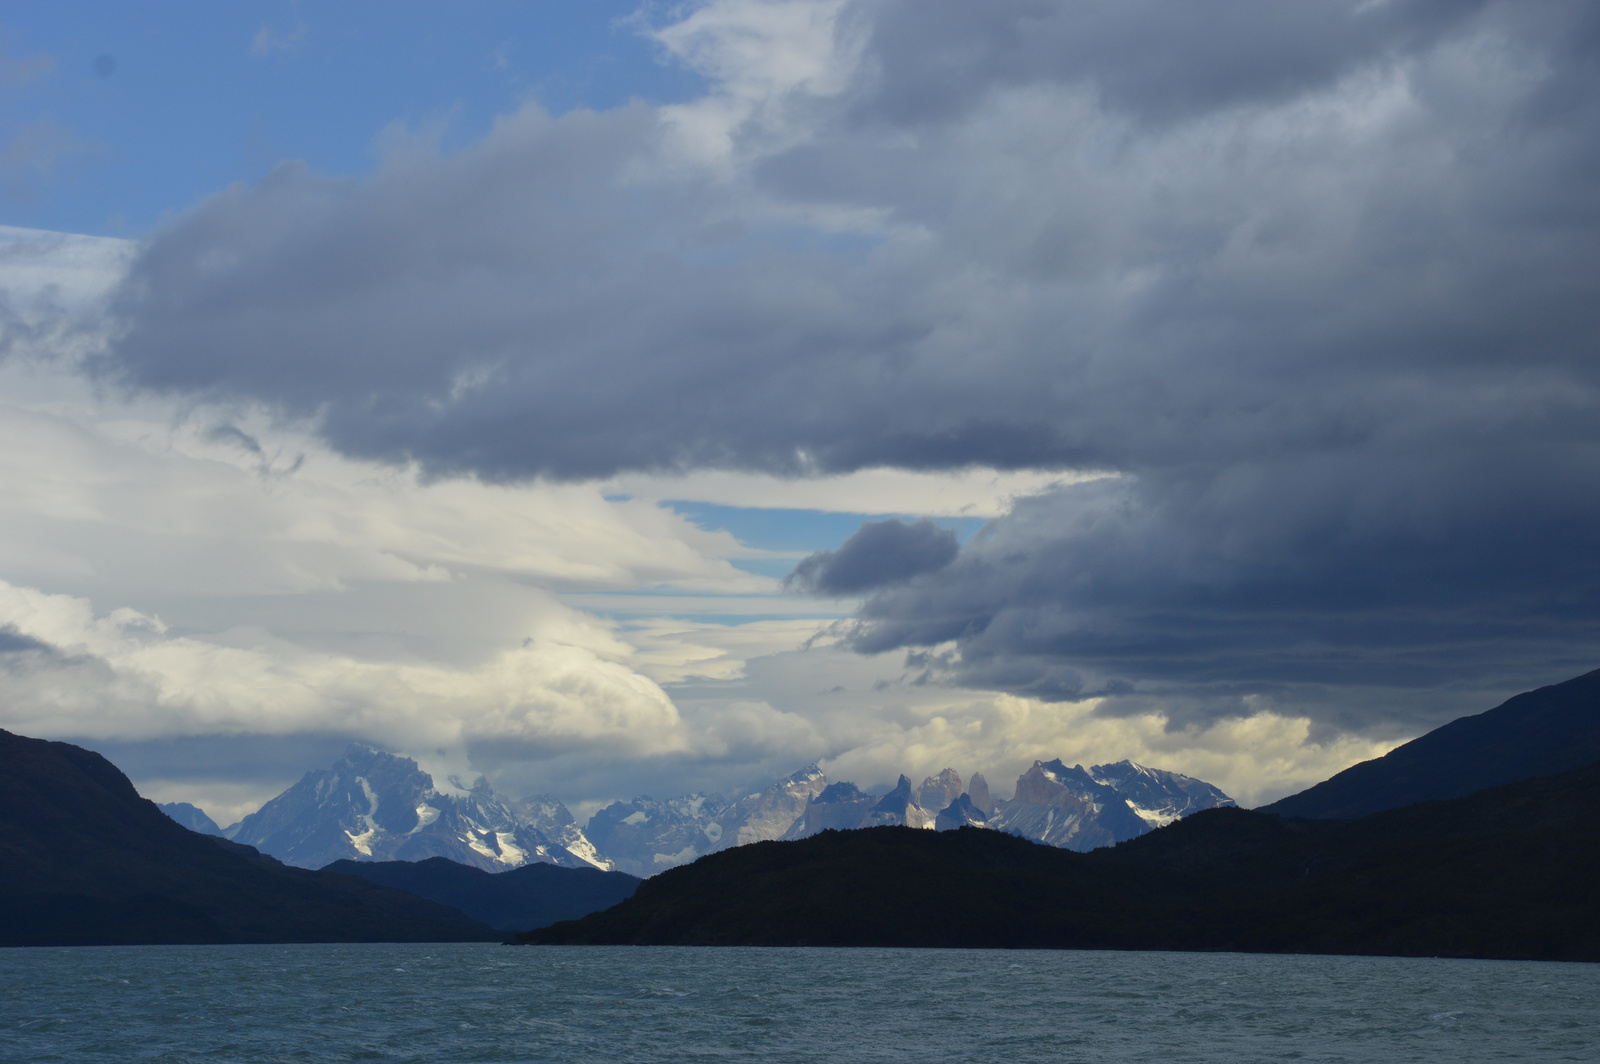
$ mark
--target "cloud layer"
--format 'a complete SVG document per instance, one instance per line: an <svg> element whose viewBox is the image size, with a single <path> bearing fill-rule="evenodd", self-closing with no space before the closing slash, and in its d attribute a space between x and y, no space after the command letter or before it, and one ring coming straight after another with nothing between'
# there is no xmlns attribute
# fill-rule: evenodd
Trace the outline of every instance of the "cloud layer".
<svg viewBox="0 0 1600 1064"><path fill-rule="evenodd" d="M258 185L225 190L175 217L143 243L117 296L114 342L92 365L108 383L306 422L334 452L435 476L498 483L714 472L812 478L886 468L1100 473L1026 499L958 550L931 525L874 524L795 574L798 587L868 598L839 636L855 651L907 661L904 686L962 685L1044 701L1094 698L1099 716L1165 720L1179 734L1251 718L1311 721L1309 734L1399 735L1593 666L1600 644L1600 209L1600 9L1582 0L1178 3L1023 0L711 0L655 30L666 54L707 76L709 94L687 104L552 115L529 103L459 152L404 129L390 130L371 176L336 179L288 162ZM745 698L703 734L758 719L805 749L849 750L844 731L809 732L763 698ZM690 550L662 570L673 580L729 578ZM377 553L398 564L417 553L411 528ZM614 574L616 586L646 574L659 542ZM576 562L525 563L547 580Z"/></svg>

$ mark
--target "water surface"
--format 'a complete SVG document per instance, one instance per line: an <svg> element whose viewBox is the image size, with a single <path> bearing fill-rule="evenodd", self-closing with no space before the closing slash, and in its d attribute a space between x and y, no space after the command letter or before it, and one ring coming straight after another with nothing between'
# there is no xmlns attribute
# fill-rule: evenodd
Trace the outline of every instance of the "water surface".
<svg viewBox="0 0 1600 1064"><path fill-rule="evenodd" d="M1600 966L1546 963L1115 952L830 949L725 949L460 945L297 945L0 950L0 1061L406 1061L1005 1061L1375 1061L1600 1060Z"/></svg>

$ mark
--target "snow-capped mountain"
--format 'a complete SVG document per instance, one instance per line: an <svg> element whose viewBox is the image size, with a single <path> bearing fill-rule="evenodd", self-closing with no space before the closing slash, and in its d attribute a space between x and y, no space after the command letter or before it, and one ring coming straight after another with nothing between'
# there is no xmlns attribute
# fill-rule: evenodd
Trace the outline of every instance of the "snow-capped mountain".
<svg viewBox="0 0 1600 1064"><path fill-rule="evenodd" d="M1080 764L1068 767L1058 759L1036 763L1019 778L1014 798L1009 801L995 803L995 811L983 825L1062 848L1084 851L1132 839L1198 810L1235 803L1216 787L1184 775L1144 767L1129 761L1084 770Z"/></svg>
<svg viewBox="0 0 1600 1064"><path fill-rule="evenodd" d="M1114 788L1097 781L1080 766L1067 767L1058 759L1045 763L1036 761L1018 780L1014 799L997 804L996 814L988 819L986 826L1058 847L1084 851L1130 839L1151 830Z"/></svg>
<svg viewBox="0 0 1600 1064"><path fill-rule="evenodd" d="M745 796L734 803L722 821L720 840L712 849L720 849L762 841L778 840L803 816L809 803L828 786L827 778L816 764L811 764L760 791Z"/></svg>
<svg viewBox="0 0 1600 1064"><path fill-rule="evenodd" d="M1235 801L1213 785L1178 773L1145 767L1128 759L1113 764L1091 766L1088 772L1093 779L1114 789L1124 798L1135 813L1153 827L1160 827L1200 810L1235 805Z"/></svg>
<svg viewBox="0 0 1600 1064"><path fill-rule="evenodd" d="M628 802L618 801L600 810L591 817L586 830L599 851L607 856L618 870L645 877L692 860L720 842L722 831L719 817L728 807L726 799L716 795L697 793L660 801L643 794Z"/></svg>
<svg viewBox="0 0 1600 1064"><path fill-rule="evenodd" d="M802 838L823 831L894 825L944 830L970 826L1002 830L1054 846L1085 850L1133 838L1200 809L1234 804L1223 792L1201 780L1124 761L1085 769L1056 760L1036 763L1020 777L1012 800L994 801L982 773L975 773L963 790L960 774L948 768L914 786L904 774L887 794L873 795L846 781L830 782L817 765L809 765L761 790L734 800L701 792L659 801L646 795L604 807L581 829L562 802L546 795L516 801L497 794L483 778L469 789L441 792L413 760L354 743L331 769L314 771L240 823L219 833L292 864L317 868L337 860L419 860L438 855L492 872L537 862L621 870L644 878L721 849L769 840ZM182 823L211 823L201 810L174 804L167 812Z"/></svg>
<svg viewBox="0 0 1600 1064"><path fill-rule="evenodd" d="M661 801L645 796L605 807L591 818L586 831L596 846L619 870L645 877L727 847L781 838L803 814L811 798L828 786L824 775L814 763L770 786L731 803L720 796L697 793Z"/></svg>
<svg viewBox="0 0 1600 1064"><path fill-rule="evenodd" d="M854 783L840 781L829 784L811 799L801 815L780 838L786 841L806 837L824 830L847 830L860 827L867 813L877 802L877 798L860 790Z"/></svg>
<svg viewBox="0 0 1600 1064"><path fill-rule="evenodd" d="M787 840L803 838L825 830L845 830L881 826L934 827L937 811L925 808L916 801L916 794L925 792L937 800L942 800L942 788L954 774L950 769L938 777L931 777L915 790L906 776L899 776L896 787L880 798L861 791L852 783L840 782L829 785L808 804L803 814L781 838Z"/></svg>
<svg viewBox="0 0 1600 1064"><path fill-rule="evenodd" d="M364 744L352 744L331 770L315 770L226 832L228 836L292 865L317 869L336 860L419 860L437 855L489 871L503 871L536 861L570 867L609 868L561 802L545 795L522 803L499 796L482 777L466 794L441 793L414 760L380 751Z"/></svg>

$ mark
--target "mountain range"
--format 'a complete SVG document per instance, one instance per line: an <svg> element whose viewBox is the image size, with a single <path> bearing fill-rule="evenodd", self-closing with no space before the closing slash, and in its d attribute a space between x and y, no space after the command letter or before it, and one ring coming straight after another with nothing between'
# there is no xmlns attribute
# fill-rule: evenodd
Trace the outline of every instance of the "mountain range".
<svg viewBox="0 0 1600 1064"><path fill-rule="evenodd" d="M1449 801L1434 801L1351 820L1293 819L1231 807L1206 810L1119 845L1081 854L993 831L928 832L898 827L823 832L794 842L760 844L708 856L645 881L630 899L610 909L520 935L518 941L539 944L634 944L1206 950L1600 960L1600 910L1593 888L1600 871L1600 764L1551 778L1528 780Z"/></svg>
<svg viewBox="0 0 1600 1064"><path fill-rule="evenodd" d="M491 873L537 864L619 871L643 878L721 850L763 841L806 838L820 831L892 826L947 830L963 826L987 827L1069 849L1084 850L1128 840L1199 809L1234 804L1222 791L1202 781L1126 761L1084 769L1057 761L1037 762L1019 778L1013 799L995 801L981 772L964 786L960 774L948 768L914 786L904 774L887 794L871 794L846 781L830 782L815 763L763 789L732 800L716 794L694 793L664 800L645 795L604 806L581 828L561 801L547 795L518 800L501 796L481 777L472 787L441 791L414 760L358 743L350 746L332 768L315 770L237 824L220 830L204 812L184 802L161 806L172 818L196 831L224 836L299 867L318 868L337 862L418 861L437 856Z"/></svg>
<svg viewBox="0 0 1600 1064"><path fill-rule="evenodd" d="M1600 959L1600 908L1592 889L1600 864L1600 762L1552 776L1559 766L1586 756L1600 717L1600 673L1591 673L1459 720L1295 797L1322 803L1313 819L1280 815L1293 801L1245 812L1205 782L1124 762L1085 769L1055 760L1031 765L1009 801L994 801L981 774L963 784L953 769L873 796L846 782L829 783L815 766L734 801L707 795L618 803L592 820L619 854L669 869L647 882L597 870L599 850L579 867L556 867L547 848L551 837L588 841L555 799L503 800L485 783L441 793L413 761L357 745L331 770L312 773L240 825L316 854L343 843L362 855L318 872L286 865L246 844L185 829L179 817L205 832L216 825L192 806L146 802L112 764L87 749L0 732L0 945L220 942L473 940L589 911L591 916L531 933L529 941L727 942L1276 950ZM520 854L516 872L471 867L436 854L405 862L377 857L431 847L463 847L500 869ZM1438 794L1512 771L1529 778L1443 801ZM1351 818L1351 796L1370 803L1416 803Z"/></svg>

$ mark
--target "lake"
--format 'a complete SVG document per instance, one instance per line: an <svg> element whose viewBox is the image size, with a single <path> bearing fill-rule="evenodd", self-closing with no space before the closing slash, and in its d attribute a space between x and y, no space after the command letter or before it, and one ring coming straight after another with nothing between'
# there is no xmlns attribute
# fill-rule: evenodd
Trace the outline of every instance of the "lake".
<svg viewBox="0 0 1600 1064"><path fill-rule="evenodd" d="M1379 958L1047 951L566 947L388 944L0 949L0 1061L427 1061L1052 1061L1374 1061L1600 1060L1600 965Z"/></svg>

